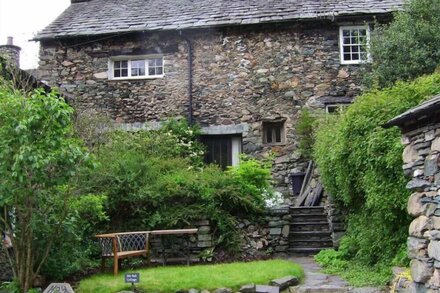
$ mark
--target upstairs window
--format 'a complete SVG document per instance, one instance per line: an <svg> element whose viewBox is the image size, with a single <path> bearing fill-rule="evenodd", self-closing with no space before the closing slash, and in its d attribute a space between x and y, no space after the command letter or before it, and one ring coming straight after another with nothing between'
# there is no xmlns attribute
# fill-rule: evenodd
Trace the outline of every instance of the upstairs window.
<svg viewBox="0 0 440 293"><path fill-rule="evenodd" d="M283 144L285 141L284 125L284 121L280 120L276 121L276 120L272 121L264 121L263 124L263 143L266 144Z"/></svg>
<svg viewBox="0 0 440 293"><path fill-rule="evenodd" d="M369 61L369 56L368 52L369 46L370 34L369 27L366 25L362 26L344 26L340 27L340 52L341 64L358 64Z"/></svg>
<svg viewBox="0 0 440 293"><path fill-rule="evenodd" d="M163 57L153 57L155 58L147 57L141 57L137 56L132 58L126 57L127 58L120 57L116 57L109 62L110 79L137 79L158 78L163 77L164 73L163 61Z"/></svg>

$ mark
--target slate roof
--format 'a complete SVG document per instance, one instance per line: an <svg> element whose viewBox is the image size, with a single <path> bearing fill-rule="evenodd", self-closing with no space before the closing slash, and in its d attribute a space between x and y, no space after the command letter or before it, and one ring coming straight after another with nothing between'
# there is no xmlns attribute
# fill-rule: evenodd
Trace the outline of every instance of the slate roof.
<svg viewBox="0 0 440 293"><path fill-rule="evenodd" d="M322 18L332 18L344 16L388 13L402 8L404 0L90 0L85 2L73 3L51 24L36 35L35 40L116 33L138 31L169 30L179 30L184 29L265 23Z"/></svg>
<svg viewBox="0 0 440 293"><path fill-rule="evenodd" d="M439 94L417 106L397 116L386 123L382 127L388 128L394 126L401 126L410 121L416 121L435 114L437 110L440 110L440 94Z"/></svg>

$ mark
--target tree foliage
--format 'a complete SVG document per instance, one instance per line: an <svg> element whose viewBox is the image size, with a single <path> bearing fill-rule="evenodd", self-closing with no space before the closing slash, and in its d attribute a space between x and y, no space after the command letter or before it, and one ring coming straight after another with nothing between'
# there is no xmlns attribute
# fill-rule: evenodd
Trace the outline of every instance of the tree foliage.
<svg viewBox="0 0 440 293"><path fill-rule="evenodd" d="M440 64L440 32L439 28L440 18L440 0L412 0L406 4L403 11L397 12L394 16L394 21L387 25L378 25L372 34L371 43L372 64L367 64L367 77L366 81L369 86L382 88L390 86L399 80L404 81L408 81L425 74L431 74Z"/></svg>
<svg viewBox="0 0 440 293"><path fill-rule="evenodd" d="M26 92L16 90L7 82L1 79L0 88L0 161L0 205L3 209L0 218L1 229L7 232L13 243L13 253L9 255L14 275L23 293L31 288L34 277L46 268L47 260L58 249L57 244L63 243L59 236L76 234L84 228L73 224L83 217L86 210L77 208L85 200L75 195L69 183L77 173L81 166L87 166L92 160L80 141L75 137L71 121L73 111L56 92L45 93L41 90ZM67 230L78 228L70 234Z"/></svg>
<svg viewBox="0 0 440 293"><path fill-rule="evenodd" d="M224 246L231 248L236 244L235 231L235 220L237 216L252 217L263 210L265 197L270 193L270 166L256 160L246 159L238 166L222 172L217 166L202 165L203 147L196 139L199 130L190 127L184 122L172 121L159 130L132 132L115 131L111 134L108 142L95 150L98 164L97 168L91 172L84 173L82 181L82 193L102 193L108 196L107 213L110 219L108 230L113 231L160 229L186 227L196 220L209 219L217 228L217 236L224 241Z"/></svg>
<svg viewBox="0 0 440 293"><path fill-rule="evenodd" d="M405 187L407 181L402 170L402 157L403 147L400 141L400 132L398 128L386 129L380 126L390 119L440 92L440 74L420 78L411 83L398 83L395 87L363 94L344 112L340 115L330 117L319 126L314 147L314 154L325 188L348 214L347 233L342 242L340 250L343 257L371 265L377 263L391 261L398 253L398 248L404 249L409 220L406 210L406 205L409 194Z"/></svg>

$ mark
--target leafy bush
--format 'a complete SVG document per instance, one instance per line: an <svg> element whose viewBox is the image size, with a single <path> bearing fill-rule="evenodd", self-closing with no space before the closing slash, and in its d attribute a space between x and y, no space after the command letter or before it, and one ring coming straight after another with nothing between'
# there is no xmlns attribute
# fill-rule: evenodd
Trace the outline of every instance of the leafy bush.
<svg viewBox="0 0 440 293"><path fill-rule="evenodd" d="M404 10L395 14L395 19L390 25L378 25L372 34L371 43L372 64L367 64L367 83L371 86L377 86L381 88L390 86L399 80L408 81L424 74L431 74L440 64L440 31L438 28L440 21L440 0L412 0L407 3Z"/></svg>
<svg viewBox="0 0 440 293"><path fill-rule="evenodd" d="M187 226L193 221L208 218L217 226L217 233L224 246L233 247L236 242L234 227L236 217L241 216L252 217L263 210L265 196L270 193L270 166L252 159L246 159L238 166L224 172L216 166L202 166L203 147L196 140L197 130L190 128L183 122L173 122L156 131L124 132L117 131L110 135L109 142L96 149L98 167L91 172L84 172L82 180L82 193L103 193L108 197L107 212L110 219L110 230L115 231L151 229L179 228Z"/></svg>
<svg viewBox="0 0 440 293"><path fill-rule="evenodd" d="M406 261L401 252L407 236L407 231L410 219L406 211L406 206L409 193L405 187L407 181L402 170L402 157L403 147L400 141L400 132L398 128L386 129L380 126L390 119L440 92L440 73L418 79L411 83L398 83L395 87L363 94L343 114L330 117L318 126L314 154L325 188L335 199L340 208L348 213L347 224L348 228L338 253L338 258L372 266L395 261L401 263Z"/></svg>
<svg viewBox="0 0 440 293"><path fill-rule="evenodd" d="M322 250L319 254L315 256L315 260L324 267L324 272L330 274L339 274L343 279L348 281L353 286L359 287L370 286L383 286L387 284L392 277L392 272L389 266L381 263L373 266L366 266L361 262L355 260L347 261L340 251L336 251L332 249Z"/></svg>
<svg viewBox="0 0 440 293"><path fill-rule="evenodd" d="M299 151L304 158L309 159L312 157L312 152L314 141L315 131L319 116L319 115L316 111L315 113L310 110L305 108L300 112L296 127L296 131L299 138L299 145L298 147Z"/></svg>

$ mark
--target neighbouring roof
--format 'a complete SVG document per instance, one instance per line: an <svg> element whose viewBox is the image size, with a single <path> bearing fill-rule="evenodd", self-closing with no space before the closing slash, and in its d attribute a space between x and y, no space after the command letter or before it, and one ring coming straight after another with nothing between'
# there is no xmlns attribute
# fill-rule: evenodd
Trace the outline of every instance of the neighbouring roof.
<svg viewBox="0 0 440 293"><path fill-rule="evenodd" d="M410 122L416 122L426 118L429 116L434 115L436 111L440 110L440 95L437 95L430 99L431 100L426 101L419 105L401 114L392 119L382 126L388 128L394 126L402 126Z"/></svg>
<svg viewBox="0 0 440 293"><path fill-rule="evenodd" d="M126 32L161 30L174 30L263 23L268 23L323 18L334 18L342 16L348 16L389 13L401 9L405 0L90 0L85 2L73 3L51 24L36 35L35 40L119 33Z"/></svg>

